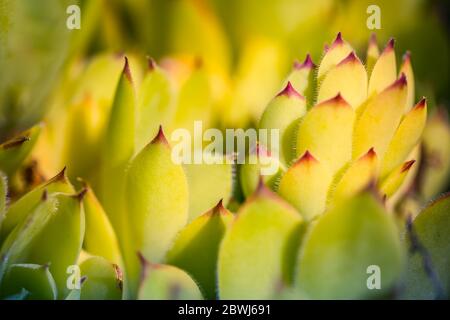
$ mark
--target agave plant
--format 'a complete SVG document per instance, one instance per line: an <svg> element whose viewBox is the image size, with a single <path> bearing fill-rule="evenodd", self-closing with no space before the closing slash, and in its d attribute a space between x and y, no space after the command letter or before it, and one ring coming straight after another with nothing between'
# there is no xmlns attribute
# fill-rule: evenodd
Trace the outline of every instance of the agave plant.
<svg viewBox="0 0 450 320"><path fill-rule="evenodd" d="M169 133L180 126L191 130L193 120L201 119L210 126L217 120L211 104L210 77L197 61L183 70L183 63L172 60L163 68L150 59L145 73L141 76L137 60L126 58L122 71L117 57L100 56L78 76L68 80L54 105L69 104L68 109L54 108L48 116L46 126L40 124L0 145L0 298L15 299L212 299L435 298L448 296L450 201L448 195L435 200L421 212L409 208L420 206L443 187L445 180L437 176L448 171L449 145L436 144L436 138L450 140L449 125L439 113L427 121L427 103L424 98L415 104L414 79L410 55L406 54L398 73L393 39L380 54L374 37L369 44L365 66L351 47L339 33L332 45L326 49L318 67L307 57L304 63L297 63L281 85L282 91L265 107L258 128L280 130L278 169L273 175L262 176L262 163L228 164L177 164L172 161ZM260 140L258 146L247 153L248 158L274 157L269 141ZM48 180L38 178L64 164L68 166ZM374 281L369 270L378 270L380 278ZM442 163L441 168L430 160L431 154ZM30 168L30 158L38 164Z"/></svg>

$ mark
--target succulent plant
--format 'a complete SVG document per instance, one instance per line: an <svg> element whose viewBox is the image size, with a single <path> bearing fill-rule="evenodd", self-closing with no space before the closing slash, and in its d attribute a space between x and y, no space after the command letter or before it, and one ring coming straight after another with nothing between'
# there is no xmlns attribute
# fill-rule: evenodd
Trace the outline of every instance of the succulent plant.
<svg viewBox="0 0 450 320"><path fill-rule="evenodd" d="M380 54L374 37L370 41L365 66L339 33L316 67L308 55L304 63L295 62L292 71L279 81L281 91L267 105L258 124L258 129L279 129L279 143L262 139L245 153L246 160L268 160L278 164L277 172L264 176L263 166L267 161L226 164L178 164L172 161L172 132L179 127L192 131L193 120L202 120L208 128L215 125L224 128L236 109L217 112L211 102L215 96L213 76L200 63L173 58L159 64L149 58L145 72L141 75L139 59L126 59L121 73L118 57L98 56L73 79L67 78L43 126L39 124L0 145L0 298L11 299L224 299L436 298L448 297L450 284L447 272L449 264L450 197L446 194L421 210L417 209L442 190L449 167L449 145L435 142L450 139L449 124L440 112L427 119L427 103L424 98L415 104L414 78L410 55L406 54L398 73L393 39ZM370 290L368 283L374 265L381 273L380 290ZM66 161L68 166L48 180L35 178L58 172ZM254 116L259 111L251 108L241 112ZM262 97L247 97L249 106ZM237 82L250 84L243 75ZM228 159L231 154L220 154L221 159ZM32 159L38 167L29 167Z"/></svg>

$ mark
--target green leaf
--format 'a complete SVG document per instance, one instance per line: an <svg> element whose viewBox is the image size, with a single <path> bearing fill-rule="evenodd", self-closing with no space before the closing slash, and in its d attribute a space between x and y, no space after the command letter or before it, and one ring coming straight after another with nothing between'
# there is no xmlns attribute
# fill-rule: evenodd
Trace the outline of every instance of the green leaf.
<svg viewBox="0 0 450 320"><path fill-rule="evenodd" d="M41 131L42 126L43 125L39 124L26 131L21 133L15 137L1 144L0 145L0 169L4 172L10 177L21 165L24 160L25 160L32 150L38 138Z"/></svg>
<svg viewBox="0 0 450 320"><path fill-rule="evenodd" d="M158 134L153 141L146 146L132 161L127 176L125 190L126 206L129 216L127 216L129 242L123 252L129 256L125 257L127 265L127 274L131 292L137 293L137 283L140 272L136 252L141 252L144 257L153 263L161 263L177 234L186 224L188 217L188 184L182 166L174 163L171 157L171 150L161 128Z"/></svg>
<svg viewBox="0 0 450 320"><path fill-rule="evenodd" d="M233 169L232 165L225 156L220 156L216 157L217 163L207 163L207 158L214 159L208 153L203 153L204 162L200 164L190 163L192 164L185 164L184 166L189 188L189 221L193 220L214 206L219 200L223 199L224 205L227 205L232 193L233 175Z"/></svg>
<svg viewBox="0 0 450 320"><path fill-rule="evenodd" d="M144 262L143 270L144 275L139 287L138 300L202 300L202 296L200 291L196 284L189 275L182 270L176 267L167 265L155 264Z"/></svg>
<svg viewBox="0 0 450 320"><path fill-rule="evenodd" d="M64 298L69 292L66 285L68 275L67 270L68 267L76 264L83 242L85 227L85 221L84 212L81 203L86 190L82 190L79 194L56 194L55 197L58 202L57 210L50 218L41 231L30 244L29 253L20 261L23 262L42 264L48 264L57 285L59 299Z"/></svg>
<svg viewBox="0 0 450 320"><path fill-rule="evenodd" d="M293 271L297 249L301 235L302 218L298 212L266 187L261 181L255 193L241 208L231 226L226 233L222 242L219 253L218 268L219 298L224 299L269 299L274 295L276 288L283 284L289 284L292 280Z"/></svg>
<svg viewBox="0 0 450 320"><path fill-rule="evenodd" d="M120 300L122 297L122 273L118 266L111 263L102 257L94 256L82 262L80 266L81 275L86 278L81 289L80 300Z"/></svg>
<svg viewBox="0 0 450 320"><path fill-rule="evenodd" d="M296 285L313 299L357 299L381 297L389 292L399 275L402 268L402 248L394 220L384 209L382 203L369 192L363 192L349 200L341 202L318 219L312 226L306 237L301 253L296 281ZM367 268L373 265L380 267L381 290L369 290L367 284L371 275Z"/></svg>
<svg viewBox="0 0 450 320"><path fill-rule="evenodd" d="M68 193L72 193L75 191L66 176L65 167L62 171L49 180L39 185L27 193L9 207L6 214L0 233L0 242L4 240L17 225L24 221L29 214L31 214L34 208L41 200L42 195L45 189L48 195L57 192Z"/></svg>
<svg viewBox="0 0 450 320"><path fill-rule="evenodd" d="M286 86L267 106L262 115L259 125L259 129L267 129L267 135L261 135L260 143L266 147L270 151L276 150L279 154L280 161L285 165L289 164L295 156L294 145L296 130L300 119L306 112L306 103L305 98L294 89L289 81ZM278 130L279 139L272 142L271 130Z"/></svg>
<svg viewBox="0 0 450 320"><path fill-rule="evenodd" d="M433 202L422 211L413 221L413 231L421 248L410 253L405 274L405 281L402 292L401 298L412 299L425 299L448 298L450 294L450 254L450 194L448 193ZM412 243L410 235L407 239L407 245L411 248ZM432 280L430 277L430 272L435 273L436 279ZM439 292L435 286L439 286L443 292ZM425 269L426 262L428 270Z"/></svg>
<svg viewBox="0 0 450 320"><path fill-rule="evenodd" d="M216 280L217 261L219 246L225 232L229 226L233 218L233 214L224 208L221 200L217 206L202 215L198 217L183 229L178 236L172 248L168 253L166 259L167 263L175 266L188 272L198 283L206 299L215 299L217 295Z"/></svg>
<svg viewBox="0 0 450 320"><path fill-rule="evenodd" d="M1 233L2 225L6 212L8 188L7 178L4 173L0 171L0 231ZM0 239L0 246L1 244L1 237Z"/></svg>
<svg viewBox="0 0 450 320"><path fill-rule="evenodd" d="M118 242L115 232L103 208L97 199L92 189L86 184L87 191L83 201L84 212L85 212L86 225L84 241L84 248L91 254L100 256L113 263L120 265L122 265L122 260Z"/></svg>
<svg viewBox="0 0 450 320"><path fill-rule="evenodd" d="M136 150L141 150L157 133L159 126L167 127L174 116L174 107L176 106L173 100L174 91L167 75L151 58L149 61L149 69L139 89L137 104L137 110L138 116L136 136Z"/></svg>
<svg viewBox="0 0 450 320"><path fill-rule="evenodd" d="M57 291L56 284L50 271L48 265L26 264L12 264L2 282L0 292L1 290L1 297L10 296L24 288L28 293L25 299L36 300L55 300L57 297Z"/></svg>

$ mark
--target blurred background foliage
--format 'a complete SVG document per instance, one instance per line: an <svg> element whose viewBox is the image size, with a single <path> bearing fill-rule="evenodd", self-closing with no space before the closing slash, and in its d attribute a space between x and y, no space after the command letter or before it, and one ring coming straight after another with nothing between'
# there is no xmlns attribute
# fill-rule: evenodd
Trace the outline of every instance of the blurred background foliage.
<svg viewBox="0 0 450 320"><path fill-rule="evenodd" d="M287 73L295 59L301 60L310 52L314 61L319 62L325 44L340 30L363 57L371 31L366 27L367 7L373 3L381 8L381 29L376 31L380 47L391 37L397 38L398 59L407 49L411 51L416 78L418 95L425 95L444 105L449 105L449 33L448 4L444 1L406 0L317 0L313 1L281 0L277 1L265 0L126 0L64 1L0 0L0 130L3 139L31 125L42 118L55 95L59 94L58 86L69 73L74 71L74 63L85 60L100 52L135 53L137 57L151 56L164 65L164 58L171 57L201 61L210 75L213 98L221 110L220 121L221 126L245 126L257 119L267 102L279 88L279 83ZM66 7L71 4L78 4L81 9L81 30L66 29Z"/></svg>

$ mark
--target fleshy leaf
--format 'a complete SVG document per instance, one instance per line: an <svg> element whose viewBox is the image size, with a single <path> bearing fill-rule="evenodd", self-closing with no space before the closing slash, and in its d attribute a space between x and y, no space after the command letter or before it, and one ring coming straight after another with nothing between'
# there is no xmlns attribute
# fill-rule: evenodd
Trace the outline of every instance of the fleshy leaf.
<svg viewBox="0 0 450 320"><path fill-rule="evenodd" d="M233 218L233 214L223 207L221 200L217 206L202 215L198 217L183 229L178 236L173 246L166 257L167 263L184 270L190 274L198 283L206 299L215 299L217 294L216 281L217 260L220 243Z"/></svg>
<svg viewBox="0 0 450 320"><path fill-rule="evenodd" d="M138 117L136 133L136 150L141 150L150 139L156 135L160 125L166 127L172 119L175 105L173 99L173 89L167 74L152 60L149 60L149 69L139 89L139 93L137 102L137 106Z"/></svg>
<svg viewBox="0 0 450 320"><path fill-rule="evenodd" d="M120 300L122 297L122 273L118 266L113 264L102 257L94 256L89 258L80 264L81 275L86 277L86 280L81 289L80 300Z"/></svg>
<svg viewBox="0 0 450 320"><path fill-rule="evenodd" d="M353 124L355 117L355 112L339 93L333 98L323 102L313 107L303 119L298 129L296 148L297 157L304 154L307 149L321 162L329 166L333 173L340 169L343 165L351 159L352 145L352 136Z"/></svg>
<svg viewBox="0 0 450 320"><path fill-rule="evenodd" d="M49 270L49 265L23 264L12 264L2 282L0 292L2 297L13 295L14 293L19 292L23 287L28 293L26 300L53 300L57 299L57 290L55 282Z"/></svg>
<svg viewBox="0 0 450 320"><path fill-rule="evenodd" d="M335 97L339 92L345 100L356 110L367 98L367 73L364 66L354 52L352 51L349 55L328 71L320 85L318 92L318 103Z"/></svg>
<svg viewBox="0 0 450 320"><path fill-rule="evenodd" d="M369 78L368 94L369 98L372 94L383 92L382 91L386 88L393 82L394 82L397 76L396 64L396 60L394 46L394 39L391 39L388 43L375 64L371 73L370 80Z"/></svg>
<svg viewBox="0 0 450 320"><path fill-rule="evenodd" d="M403 74L402 76L382 92L371 99L368 103L360 117L356 121L353 134L353 158L357 158L364 154L368 150L373 147L380 159L382 159L403 115L405 105L407 96L406 78Z"/></svg>
<svg viewBox="0 0 450 320"><path fill-rule="evenodd" d="M450 292L450 277L448 272L450 265L450 235L448 231L450 228L450 195L447 194L434 201L423 210L414 220L412 226L412 230L414 239L411 242L411 231L407 239L407 244L411 250L406 270L401 298L406 299L448 299Z"/></svg>
<svg viewBox="0 0 450 320"><path fill-rule="evenodd" d="M325 74L341 61L353 51L352 47L343 39L341 33L339 32L336 38L326 52L320 63L318 70L318 76L319 82Z"/></svg>
<svg viewBox="0 0 450 320"><path fill-rule="evenodd" d="M106 212L109 216L111 222L119 237L121 236L122 229L124 225L124 209L123 198L126 166L133 155L135 151L135 127L136 105L134 88L129 64L127 58L125 58L124 68L117 85L104 140L104 144L102 152L101 193L101 199Z"/></svg>
<svg viewBox="0 0 450 320"><path fill-rule="evenodd" d="M278 192L283 198L297 209L306 220L310 220L319 215L325 210L327 195L332 179L332 173L327 165L319 161L307 150L304 155L289 169L281 179Z"/></svg>
<svg viewBox="0 0 450 320"><path fill-rule="evenodd" d="M299 120L306 112L306 103L305 98L296 91L289 81L284 90L281 91L267 106L262 115L259 125L259 129L267 129L268 135L261 135L260 143L265 146L268 150L276 150L280 155L280 160L284 165L288 165L295 156L293 142L295 139L295 135ZM279 130L279 139L276 141L278 145L272 145L271 130Z"/></svg>
<svg viewBox="0 0 450 320"><path fill-rule="evenodd" d="M379 188L382 195L388 198L395 194L395 193L400 187L405 180L409 171L414 164L416 160L409 160L399 166L390 173L380 184Z"/></svg>
<svg viewBox="0 0 450 320"><path fill-rule="evenodd" d="M422 99L411 111L406 114L396 131L388 147L383 160L381 171L381 176L384 177L392 171L396 167L401 164L419 141L425 128L427 112L427 107L425 99Z"/></svg>
<svg viewBox="0 0 450 320"><path fill-rule="evenodd" d="M65 174L65 169L64 169L52 178L33 189L23 196L9 207L0 231L0 242L5 239L12 230L23 221L33 211L35 206L40 202L44 189L49 194L57 192L70 193L74 192L73 186L70 183Z"/></svg>
<svg viewBox="0 0 450 320"><path fill-rule="evenodd" d="M380 54L377 42L375 33L372 33L372 34L370 38L367 50L366 61L367 74L370 76L372 72L374 66L379 57Z"/></svg>
<svg viewBox="0 0 450 320"><path fill-rule="evenodd" d="M0 170L10 176L16 171L31 152L38 138L42 128L42 124L39 124L26 131L21 133L17 136L7 141L0 144Z"/></svg>
<svg viewBox="0 0 450 320"><path fill-rule="evenodd" d="M401 272L403 255L400 241L393 217L387 214L380 201L376 199L370 192L365 192L339 204L319 218L305 238L300 257L299 273L295 284L306 293L311 299L358 299L380 297L388 293ZM368 272L370 265L379 268L381 290L369 290L368 286L372 273Z"/></svg>
<svg viewBox="0 0 450 320"><path fill-rule="evenodd" d="M7 200L8 189L7 178L4 173L0 171L0 231L1 233L2 225L6 212ZM1 237L0 239L0 245L1 243Z"/></svg>
<svg viewBox="0 0 450 320"><path fill-rule="evenodd" d="M113 228L109 221L107 216L100 203L97 199L92 189L86 184L85 186L87 190L86 194L83 200L83 203L86 221L85 226L84 248L91 254L100 256L113 263L119 265L123 265L117 238Z"/></svg>
<svg viewBox="0 0 450 320"><path fill-rule="evenodd" d="M367 153L349 165L349 166L338 179L336 186L330 190L331 198L333 202L335 202L352 197L361 191L377 178L378 160L376 153L371 148Z"/></svg>
<svg viewBox="0 0 450 320"><path fill-rule="evenodd" d="M81 203L86 190L83 190L79 193L74 195L59 194L54 195L58 202L57 210L50 218L41 231L30 244L29 253L20 262L26 261L32 263L44 265L49 263L49 269L55 280L58 290L58 298L61 299L67 296L69 292L66 284L68 275L67 270L68 267L76 264L81 249L84 236L85 226L84 212Z"/></svg>
<svg viewBox="0 0 450 320"><path fill-rule="evenodd" d="M450 175L450 126L448 121L448 117L445 110L441 109L430 117L426 125L423 135L423 158L420 175L419 188L420 193L423 199L426 200L436 196L440 192L441 192L447 183L447 180Z"/></svg>
<svg viewBox="0 0 450 320"><path fill-rule="evenodd" d="M312 103L314 97L315 79L314 75L316 67L312 60L311 61L311 57L308 53L303 63L299 63L298 61L295 61L292 70L285 81L284 86L285 86L290 82L297 92L305 96L308 104Z"/></svg>
<svg viewBox="0 0 450 320"><path fill-rule="evenodd" d="M182 166L174 163L171 158L171 150L161 128L158 134L132 161L128 171L125 190L126 206L129 216L127 216L128 226L128 235L130 242L124 251L126 262L131 292L137 292L137 283L140 271L138 262L135 253L140 251L144 257L153 263L162 262L176 235L184 226L188 219L188 183Z"/></svg>
<svg viewBox="0 0 450 320"><path fill-rule="evenodd" d="M208 163L204 161L208 157L214 157L210 154L204 152L203 155L204 162L200 164L190 163L192 164L185 164L184 166L189 188L189 221L193 220L212 207L222 198L225 206L230 198L232 191L233 178L232 165L225 156L216 156L219 158L209 160L217 160L217 163ZM200 193L203 196L199 197Z"/></svg>
<svg viewBox="0 0 450 320"><path fill-rule="evenodd" d="M257 145L255 149L250 151L250 153L245 162L240 167L239 174L239 178L243 193L245 197L250 196L257 188L261 176L262 178L266 186L267 186L274 191L276 190L281 176L285 170L284 166L278 162L277 158L273 156L261 145ZM271 174L269 174L263 170L264 168L268 169L273 166L277 166L278 170Z"/></svg>
<svg viewBox="0 0 450 320"><path fill-rule="evenodd" d="M403 57L403 62L400 68L400 74L405 74L407 81L407 89L408 93L407 94L406 111L408 111L412 108L414 104L415 94L415 80L411 62L411 57L410 52L406 52L404 56Z"/></svg>
<svg viewBox="0 0 450 320"><path fill-rule="evenodd" d="M202 300L202 295L196 284L188 274L182 270L176 267L168 265L156 264L145 262L143 268L143 278L140 283L138 295L138 300Z"/></svg>
<svg viewBox="0 0 450 320"><path fill-rule="evenodd" d="M261 181L256 192L241 208L231 226L226 233L220 248L218 266L219 298L224 299L270 299L279 285L291 283L296 252L301 236L300 231L302 224L302 218L295 209L286 203L275 194L270 191Z"/></svg>

